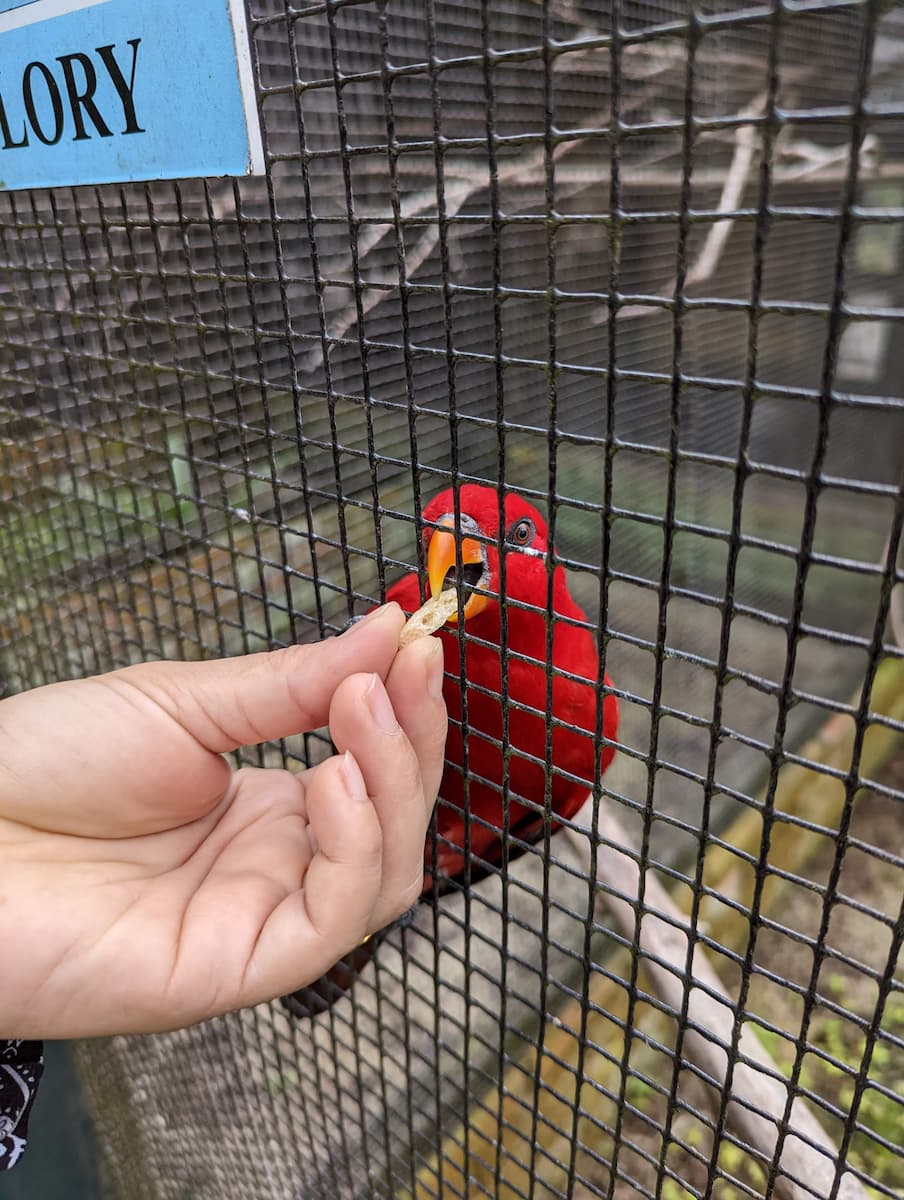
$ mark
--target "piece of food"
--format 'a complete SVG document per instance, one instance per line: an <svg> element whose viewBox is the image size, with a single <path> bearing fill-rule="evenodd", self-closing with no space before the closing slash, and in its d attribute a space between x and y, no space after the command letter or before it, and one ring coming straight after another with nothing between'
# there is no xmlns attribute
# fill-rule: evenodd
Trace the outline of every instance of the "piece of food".
<svg viewBox="0 0 904 1200"><path fill-rule="evenodd" d="M404 647L420 637L431 635L441 628L458 610L458 596L454 589L449 588L430 598L409 618L402 630L400 637L400 646Z"/></svg>

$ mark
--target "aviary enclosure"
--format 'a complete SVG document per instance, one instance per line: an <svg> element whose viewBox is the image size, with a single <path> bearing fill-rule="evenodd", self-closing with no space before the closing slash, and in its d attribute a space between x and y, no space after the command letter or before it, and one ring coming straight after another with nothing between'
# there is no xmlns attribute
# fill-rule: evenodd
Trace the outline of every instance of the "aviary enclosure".
<svg viewBox="0 0 904 1200"><path fill-rule="evenodd" d="M547 511L575 594L591 617L622 712L615 763L578 818L491 877L437 901L392 933L345 1001L307 1023L275 1003L171 1035L81 1045L110 1197L171 1200L505 1197L897 1197L904 1181L904 980L899 963L904 885L904 580L899 563L904 432L904 7L876 0L703 0L334 0L309 5L250 0L249 21L267 164L266 177L0 193L0 626L3 684L11 691L150 658L235 654L333 634L419 561L420 509L435 492L475 480L520 492ZM326 750L325 734L245 751L245 762L304 764Z"/></svg>

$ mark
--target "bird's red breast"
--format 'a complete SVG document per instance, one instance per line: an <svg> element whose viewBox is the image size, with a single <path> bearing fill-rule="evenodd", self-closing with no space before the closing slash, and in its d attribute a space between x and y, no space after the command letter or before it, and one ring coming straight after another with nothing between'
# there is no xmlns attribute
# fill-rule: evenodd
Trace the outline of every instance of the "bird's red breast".
<svg viewBox="0 0 904 1200"><path fill-rule="evenodd" d="M554 565L552 577L553 636L549 655L547 611L550 550L545 523L537 510L517 495L507 496L500 512L499 493L490 488L467 484L459 490L457 556L454 543L455 505L451 489L434 498L424 512L431 589L441 588L443 567L465 562L465 544L478 603L464 604L465 634L463 652L455 623L437 633L443 645L446 671L444 696L451 718L438 808L436 862L428 843L424 890L463 873L468 854L475 874L501 861L503 828L503 761L507 750L510 857L514 857L521 843L533 843L543 836L547 778L547 736L551 726L550 802L553 817L571 818L582 805L595 778L595 734L601 693L599 655L584 614L570 595L562 565ZM610 691L602 701L602 771L613 758L618 719L617 699ZM396 583L386 595L410 614L421 605L418 577L412 573ZM506 645L503 663L501 600L506 601ZM504 524L504 576L499 563L500 519ZM547 718L549 664L552 668L551 722ZM507 696L507 740L501 697ZM466 843L465 807L470 817ZM465 762L464 715L467 729Z"/></svg>

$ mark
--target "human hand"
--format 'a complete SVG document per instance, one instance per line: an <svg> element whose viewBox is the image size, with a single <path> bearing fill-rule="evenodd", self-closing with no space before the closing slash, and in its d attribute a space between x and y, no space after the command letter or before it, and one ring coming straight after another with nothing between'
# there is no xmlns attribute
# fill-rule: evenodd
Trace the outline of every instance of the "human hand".
<svg viewBox="0 0 904 1200"><path fill-rule="evenodd" d="M441 694L442 650L434 638L397 650L404 617L398 605L386 605L336 639L262 654L200 663L156 662L19 694L0 703L0 1038L68 1037L171 1029L292 991L314 980L363 939L407 909L420 895L425 832L441 777L446 720ZM317 728L327 723L339 753L307 771L233 769L221 755L237 747Z"/></svg>

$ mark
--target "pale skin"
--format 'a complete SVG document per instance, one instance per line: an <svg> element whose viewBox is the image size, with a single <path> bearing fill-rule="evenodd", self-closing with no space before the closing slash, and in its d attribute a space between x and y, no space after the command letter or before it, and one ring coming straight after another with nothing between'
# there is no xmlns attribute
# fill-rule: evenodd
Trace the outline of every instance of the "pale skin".
<svg viewBox="0 0 904 1200"><path fill-rule="evenodd" d="M54 684L0 701L0 1038L57 1038L172 1029L292 991L319 977L341 956L410 907L421 893L424 838L442 772L447 717L441 696L442 652L436 639L425 638L398 650L403 613L390 604L336 639L264 654L200 663L148 663L82 681ZM236 748L327 725L339 753L307 771L233 769L222 755Z"/></svg>

